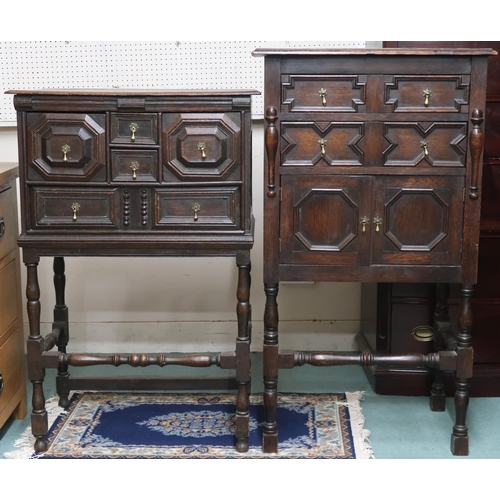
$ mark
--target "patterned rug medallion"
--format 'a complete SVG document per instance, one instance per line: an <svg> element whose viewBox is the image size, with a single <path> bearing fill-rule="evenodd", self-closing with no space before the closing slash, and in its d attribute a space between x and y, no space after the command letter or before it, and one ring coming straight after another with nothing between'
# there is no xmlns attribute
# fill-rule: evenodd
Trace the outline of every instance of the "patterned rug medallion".
<svg viewBox="0 0 500 500"><path fill-rule="evenodd" d="M362 398L361 393L330 394L280 394L277 415L279 426L279 454L263 454L261 450L261 424L263 417L262 394L251 395L250 450L246 453L237 453L234 448L235 394L156 394L96 393L73 393L69 409L51 417L53 421L48 434L49 450L43 454L32 454L33 439L29 428L16 445L20 450L5 454L5 458L27 458L50 459L73 458L325 458L334 459L373 458L359 402Z"/></svg>

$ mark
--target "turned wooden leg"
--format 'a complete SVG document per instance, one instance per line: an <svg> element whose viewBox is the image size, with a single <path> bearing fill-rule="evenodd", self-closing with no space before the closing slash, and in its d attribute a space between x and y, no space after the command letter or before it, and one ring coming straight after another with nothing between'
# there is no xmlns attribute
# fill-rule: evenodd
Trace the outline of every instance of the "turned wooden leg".
<svg viewBox="0 0 500 500"><path fill-rule="evenodd" d="M238 273L237 300L238 335L236 343L236 380L238 384L238 389L236 407L236 450L240 452L246 452L249 448L249 434L250 404L249 400L250 392L250 352L251 330L251 315L250 296L251 276L250 251L238 252L237 259Z"/></svg>
<svg viewBox="0 0 500 500"><path fill-rule="evenodd" d="M438 324L441 323L449 322L449 311L448 307L449 293L450 289L449 284L441 283L437 285L437 298L434 316L434 351L438 352L445 349L445 343L442 335L438 331ZM436 368L433 371L433 381L430 396L430 407L432 411L445 411L446 400L445 389L445 383L444 372Z"/></svg>
<svg viewBox="0 0 500 500"><path fill-rule="evenodd" d="M68 309L65 303L65 287L66 283L65 270L65 263L63 257L55 257L53 263L54 283L56 302L54 309L54 326L57 325L61 327L63 333L59 337L57 343L59 352L66 353L66 349L69 339L69 332ZM67 364L59 364L56 381L57 392L59 396L59 405L65 408L69 406L69 373Z"/></svg>
<svg viewBox="0 0 500 500"><path fill-rule="evenodd" d="M41 357L44 350L44 344L43 339L40 333L40 314L41 308L39 299L40 292L37 273L38 259L29 262L25 262L27 269L27 286L26 290L27 302L27 309L29 324L29 336L27 342L28 366L28 375L33 385L31 422L32 426L32 433L36 438L34 449L37 452L42 452L47 450L47 445L46 436L48 429L48 422L47 413L45 407L45 398L43 390L44 370L41 366Z"/></svg>
<svg viewBox="0 0 500 500"><path fill-rule="evenodd" d="M451 450L454 455L465 456L469 455L469 444L468 429L466 423L466 417L469 401L469 381L472 376L473 366L473 359L472 340L471 333L473 320L471 306L471 301L473 293L473 286L462 286L462 292L461 307L459 321L459 331L457 337L457 356L456 389L454 401L455 405L456 420L451 438Z"/></svg>
<svg viewBox="0 0 500 500"><path fill-rule="evenodd" d="M278 325L279 319L278 315L277 298L279 284L265 284L264 288L267 297L264 316L263 368L264 382L264 399L265 421L263 425L263 440L262 445L264 453L277 453L278 449L278 428L276 419L277 401L278 367Z"/></svg>

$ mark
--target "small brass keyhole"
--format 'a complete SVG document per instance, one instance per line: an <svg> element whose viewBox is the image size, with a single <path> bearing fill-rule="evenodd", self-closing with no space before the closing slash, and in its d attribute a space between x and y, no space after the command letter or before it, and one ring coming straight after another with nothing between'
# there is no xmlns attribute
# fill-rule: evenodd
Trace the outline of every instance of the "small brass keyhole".
<svg viewBox="0 0 500 500"><path fill-rule="evenodd" d="M73 220L76 221L77 219L77 212L79 211L80 207L81 206L77 203L73 203L71 206L71 208L73 212Z"/></svg>
<svg viewBox="0 0 500 500"><path fill-rule="evenodd" d="M197 146L197 148L201 153L202 160L206 158L205 147L205 143L203 142L199 142Z"/></svg>
<svg viewBox="0 0 500 500"><path fill-rule="evenodd" d="M325 106L326 106L327 103L326 98L327 94L327 90L323 88L322 87L319 91L319 94L322 100L322 105Z"/></svg>
<svg viewBox="0 0 500 500"><path fill-rule="evenodd" d="M135 134L137 131L139 127L138 126L136 123L131 123L129 126L129 128L131 132L131 141L134 142L135 142L136 139Z"/></svg>
<svg viewBox="0 0 500 500"><path fill-rule="evenodd" d="M198 212L199 212L201 207L200 206L198 203L196 203L192 205L192 208L194 212L194 221L197 221L198 219Z"/></svg>
<svg viewBox="0 0 500 500"><path fill-rule="evenodd" d="M137 179L137 171L139 168L139 163L135 161L131 163L130 167L133 171L132 179L135 180Z"/></svg>
<svg viewBox="0 0 500 500"><path fill-rule="evenodd" d="M63 162L67 162L68 161L67 154L71 149L69 145L68 144L64 144L61 148L61 149L63 153Z"/></svg>

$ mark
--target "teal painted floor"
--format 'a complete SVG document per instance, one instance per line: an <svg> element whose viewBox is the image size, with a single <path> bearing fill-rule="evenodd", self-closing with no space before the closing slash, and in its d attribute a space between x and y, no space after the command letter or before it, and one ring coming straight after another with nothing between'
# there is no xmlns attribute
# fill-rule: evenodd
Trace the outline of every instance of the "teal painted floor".
<svg viewBox="0 0 500 500"><path fill-rule="evenodd" d="M500 459L500 398L471 398L468 413L468 419L470 442L470 457L453 457L450 452L450 439L454 418L453 398L448 398L445 412L435 413L430 411L427 397L380 396L374 393L362 369L356 366L322 367L303 366L290 370L280 370L279 390L283 392L346 392L364 391L364 399L361 404L365 420L365 428L370 431L370 442L376 459L451 459L456 460L479 459ZM9 420L0 432L0 458L6 452L12 450L14 443L29 424L29 415L23 420ZM252 391L256 393L261 392L263 388L260 378L262 371L262 355L255 353L252 360ZM103 374L131 373L138 373L140 369L128 367L98 367L80 369L81 374L89 375L90 371L100 369ZM47 398L55 395L54 370L47 370L45 393ZM184 372L201 374L201 369L175 368L175 374L179 375ZM151 367L143 370L144 374L153 375L155 370L164 374L166 368ZM28 383L28 400L30 405L31 397L31 387ZM209 369L218 374L222 374L220 370L216 367ZM72 368L70 373L77 374L78 368Z"/></svg>

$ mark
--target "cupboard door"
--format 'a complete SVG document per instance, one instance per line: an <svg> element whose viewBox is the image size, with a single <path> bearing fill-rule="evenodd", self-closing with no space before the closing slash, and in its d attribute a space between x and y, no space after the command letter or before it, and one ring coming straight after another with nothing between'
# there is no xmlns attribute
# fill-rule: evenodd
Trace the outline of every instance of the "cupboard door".
<svg viewBox="0 0 500 500"><path fill-rule="evenodd" d="M367 176L335 176L320 175L316 176L281 176L282 193L281 216L281 262L297 264L354 265L368 265L370 243L369 228L363 221L368 222L371 196L371 178Z"/></svg>
<svg viewBox="0 0 500 500"><path fill-rule="evenodd" d="M463 216L463 176L432 176L426 177L393 176L374 180L374 198L372 242L372 264L430 265L459 266L461 261L461 247Z"/></svg>

